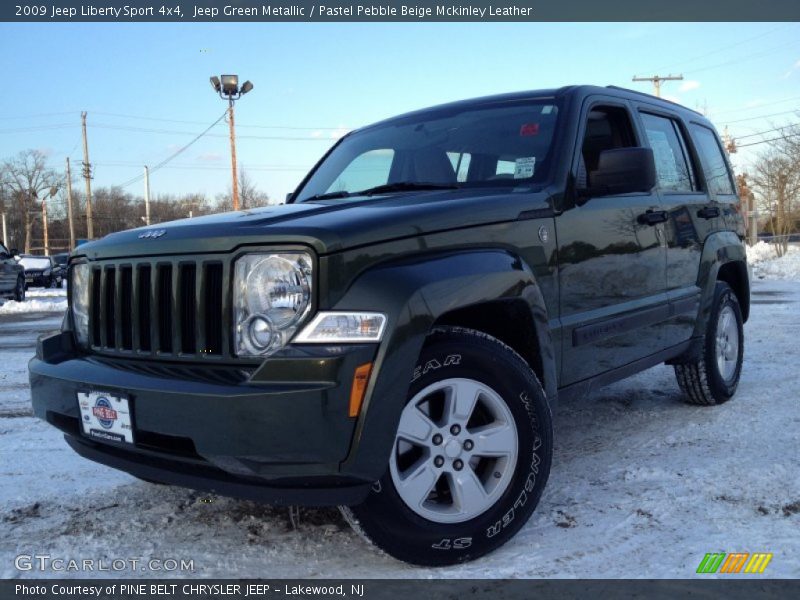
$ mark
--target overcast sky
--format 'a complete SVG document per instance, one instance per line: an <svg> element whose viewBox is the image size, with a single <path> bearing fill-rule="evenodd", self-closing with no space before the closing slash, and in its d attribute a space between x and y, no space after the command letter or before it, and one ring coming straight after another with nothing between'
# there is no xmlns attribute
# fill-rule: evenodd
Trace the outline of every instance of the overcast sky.
<svg viewBox="0 0 800 600"><path fill-rule="evenodd" d="M119 185L141 174L143 164L156 165L203 131L223 113L226 104L210 88L209 75L233 72L254 83L254 90L237 103L238 157L253 180L274 198L282 198L342 132L398 113L448 101L509 91L553 87L574 83L613 84L651 92L649 83L631 83L632 75L683 73L686 81L664 83L664 96L707 112L721 130L726 123L743 144L771 136L751 135L786 123L800 107L800 24L331 24L4 24L0 24L0 47L6 91L0 99L0 159L30 147L45 151L52 167L62 170L66 155L77 164L82 160L79 111L88 110L90 158L95 165L95 186ZM197 192L213 196L229 188L229 149L226 123L222 120L210 133L150 178L152 194ZM752 147L733 157L740 167L752 156ZM141 195L143 185L138 180L125 189Z"/></svg>

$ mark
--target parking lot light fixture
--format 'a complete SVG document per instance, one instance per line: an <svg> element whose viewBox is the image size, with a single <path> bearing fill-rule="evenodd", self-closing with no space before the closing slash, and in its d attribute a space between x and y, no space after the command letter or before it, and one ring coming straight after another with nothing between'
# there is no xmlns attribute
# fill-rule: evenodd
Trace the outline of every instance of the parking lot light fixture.
<svg viewBox="0 0 800 600"><path fill-rule="evenodd" d="M254 86L250 81L246 81L239 89L239 79L238 75L232 74L224 74L219 77L215 76L210 77L210 81L214 89L223 99L227 99L229 104L228 113L228 119L230 130L231 158L232 176L232 202L234 211L239 210L239 199L237 169L235 138L234 102L242 96L252 90Z"/></svg>

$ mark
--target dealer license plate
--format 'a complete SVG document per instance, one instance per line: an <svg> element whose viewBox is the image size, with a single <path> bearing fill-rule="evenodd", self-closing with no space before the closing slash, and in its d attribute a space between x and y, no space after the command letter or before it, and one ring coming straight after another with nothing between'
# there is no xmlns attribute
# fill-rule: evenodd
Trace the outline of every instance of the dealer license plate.
<svg viewBox="0 0 800 600"><path fill-rule="evenodd" d="M81 417L83 433L99 441L107 441L133 444L133 433L130 406L127 398L103 392L91 391L77 393Z"/></svg>

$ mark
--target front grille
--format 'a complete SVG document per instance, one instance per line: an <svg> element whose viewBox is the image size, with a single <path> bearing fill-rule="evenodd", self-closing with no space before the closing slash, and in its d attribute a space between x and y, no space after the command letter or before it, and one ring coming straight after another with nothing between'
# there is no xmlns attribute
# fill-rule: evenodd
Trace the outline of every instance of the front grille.
<svg viewBox="0 0 800 600"><path fill-rule="evenodd" d="M227 296L224 292L229 276L228 264L218 259L182 258L172 260L146 259L93 263L90 293L90 338L93 351L99 354L135 356L140 355L166 359L223 358L230 356L228 331L229 323Z"/></svg>

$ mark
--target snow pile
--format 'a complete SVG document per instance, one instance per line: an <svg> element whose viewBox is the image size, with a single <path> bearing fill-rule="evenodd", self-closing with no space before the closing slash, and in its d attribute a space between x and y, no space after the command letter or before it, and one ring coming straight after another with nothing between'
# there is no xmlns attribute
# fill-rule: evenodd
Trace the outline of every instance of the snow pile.
<svg viewBox="0 0 800 600"><path fill-rule="evenodd" d="M62 312L67 310L66 290L52 289L44 290L29 290L26 294L26 300L22 302L11 300L4 302L0 299L0 315L5 314L39 313L44 312Z"/></svg>
<svg viewBox="0 0 800 600"><path fill-rule="evenodd" d="M747 247L747 259L753 270L754 277L759 279L800 280L800 247L790 244L787 254L782 257L778 258L772 245L760 240L756 245Z"/></svg>

